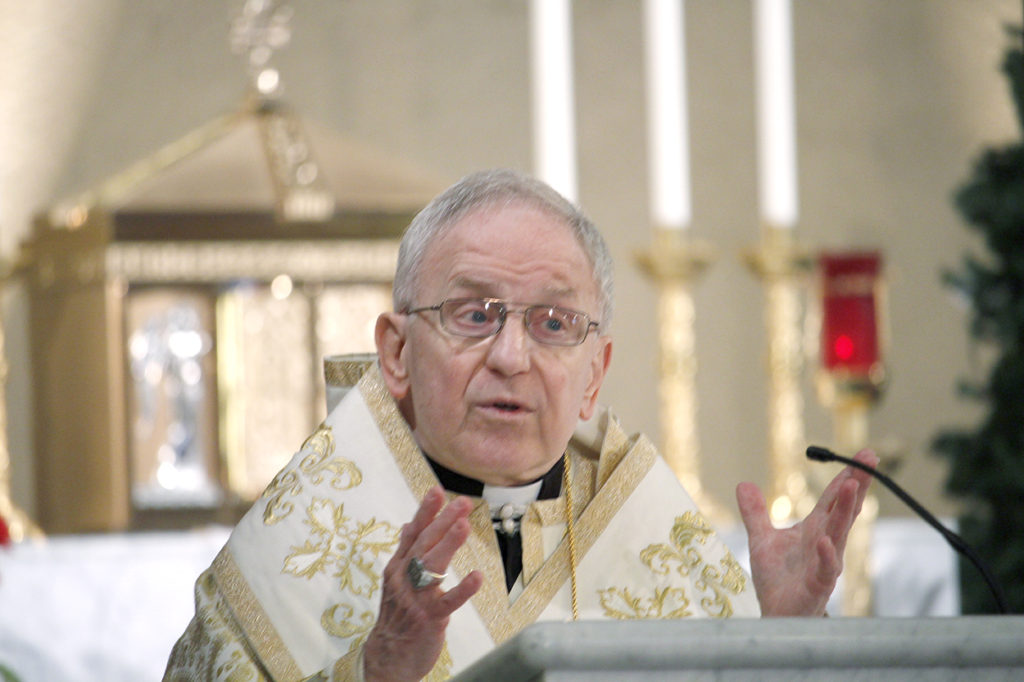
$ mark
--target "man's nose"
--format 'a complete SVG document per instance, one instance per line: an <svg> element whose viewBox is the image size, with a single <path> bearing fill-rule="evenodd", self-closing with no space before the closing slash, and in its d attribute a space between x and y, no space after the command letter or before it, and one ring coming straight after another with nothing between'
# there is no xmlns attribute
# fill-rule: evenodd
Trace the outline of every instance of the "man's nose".
<svg viewBox="0 0 1024 682"><path fill-rule="evenodd" d="M492 369L506 375L512 375L527 371L530 366L530 344L534 342L529 336L525 326L522 313L509 313L501 330L492 339L486 358L487 365Z"/></svg>

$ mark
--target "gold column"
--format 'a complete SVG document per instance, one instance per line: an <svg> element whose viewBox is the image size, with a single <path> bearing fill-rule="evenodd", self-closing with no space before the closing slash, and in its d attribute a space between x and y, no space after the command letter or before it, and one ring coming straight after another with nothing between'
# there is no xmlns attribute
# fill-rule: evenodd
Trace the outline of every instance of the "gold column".
<svg viewBox="0 0 1024 682"><path fill-rule="evenodd" d="M15 542L20 542L30 538L39 539L43 537L43 533L20 508L15 505L10 495L10 480L11 476L10 455L8 447L7 430L6 382L8 370L5 351L5 333L3 319L3 313L6 283L15 277L17 271L4 260L0 265L0 516L7 525L11 540Z"/></svg>
<svg viewBox="0 0 1024 682"><path fill-rule="evenodd" d="M833 412L834 450L849 457L869 445L869 411L880 399L886 383L886 369L883 361L887 332L884 282L880 276L881 254L872 251L823 254L820 270L822 361L817 383L819 400ZM842 613L846 616L869 616L873 614L872 538L878 513L878 499L869 491L847 539L841 597Z"/></svg>
<svg viewBox="0 0 1024 682"><path fill-rule="evenodd" d="M822 402L833 410L834 448L839 453L850 456L867 446L869 441L869 411L879 398L885 382L884 372L880 364L871 375L856 376L823 372L819 378L819 392ZM867 617L874 613L871 564L873 532L878 513L878 498L869 490L865 498L862 509L848 536L844 557L843 583L841 595L842 615Z"/></svg>
<svg viewBox="0 0 1024 682"><path fill-rule="evenodd" d="M804 357L802 339L805 280L813 265L813 257L795 241L791 229L766 225L760 247L746 255L747 264L760 279L765 290L765 319L768 342L769 402L769 451L771 470L768 505L772 519L777 522L785 522L804 517L810 512L816 501L808 485L808 474L804 456L806 445L803 416L803 399L801 384Z"/></svg>
<svg viewBox="0 0 1024 682"><path fill-rule="evenodd" d="M659 407L663 454L675 474L705 515L717 523L732 521L732 514L705 491L701 481L697 423L695 313L692 288L712 260L711 248L707 244L690 240L686 230L658 228L654 232L654 242L651 249L636 254L637 265L658 285L659 363Z"/></svg>
<svg viewBox="0 0 1024 682"><path fill-rule="evenodd" d="M871 565L873 531L878 513L878 500L870 490L864 500L862 509L849 534L844 556L843 586L841 596L842 612L843 616L872 616L874 609ZM868 437L868 404L835 408L834 415L836 448L845 454L852 454L867 446Z"/></svg>

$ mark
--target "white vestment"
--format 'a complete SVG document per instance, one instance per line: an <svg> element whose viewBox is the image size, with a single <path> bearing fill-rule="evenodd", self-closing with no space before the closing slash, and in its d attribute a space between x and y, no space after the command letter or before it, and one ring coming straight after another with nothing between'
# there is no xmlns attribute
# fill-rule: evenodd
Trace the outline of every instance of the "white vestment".
<svg viewBox="0 0 1024 682"><path fill-rule="evenodd" d="M243 518L210 568L196 582L196 616L173 651L165 680L329 680L358 679L362 643L375 623L383 568L397 547L400 527L412 519L423 496L437 482L375 366L370 367ZM608 412L580 425L567 450L575 567L570 560L565 496L531 503L522 521L523 572L510 594L506 589L502 562L487 503L479 499L469 518L473 532L454 558L444 588L450 588L473 569L485 575L482 589L450 618L444 650L428 680L448 678L532 622L572 620L571 571L575 571L579 619L639 619L760 615L750 578L716 536L651 443L643 436L627 436Z"/></svg>

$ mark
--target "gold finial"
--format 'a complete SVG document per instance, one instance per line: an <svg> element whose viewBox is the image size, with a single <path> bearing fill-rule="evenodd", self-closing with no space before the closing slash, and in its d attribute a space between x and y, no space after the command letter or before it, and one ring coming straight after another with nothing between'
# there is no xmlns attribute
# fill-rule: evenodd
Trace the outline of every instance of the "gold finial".
<svg viewBox="0 0 1024 682"><path fill-rule="evenodd" d="M284 90L281 75L273 63L275 52L290 43L292 8L275 0L246 0L230 31L230 41L234 52L246 56L251 90L255 95L260 113L259 128L275 192L277 213L283 221L320 221L329 219L335 212L335 199L329 190L299 118L280 102Z"/></svg>
<svg viewBox="0 0 1024 682"><path fill-rule="evenodd" d="M240 13L233 22L230 33L230 42L234 53L246 55L251 87L261 98L275 99L282 90L280 74L272 64L275 50L282 48L290 42L291 34L290 22L293 12L289 5L283 5L273 0L245 0Z"/></svg>

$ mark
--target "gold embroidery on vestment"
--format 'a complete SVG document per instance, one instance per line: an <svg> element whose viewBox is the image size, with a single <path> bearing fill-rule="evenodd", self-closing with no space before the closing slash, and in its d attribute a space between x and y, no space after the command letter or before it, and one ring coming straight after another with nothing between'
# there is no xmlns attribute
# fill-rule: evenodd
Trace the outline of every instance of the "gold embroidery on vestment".
<svg viewBox="0 0 1024 682"><path fill-rule="evenodd" d="M368 520L358 521L344 514L344 504L336 504L326 498L314 498L307 509L307 517L304 523L310 527L310 537L301 545L291 547L292 552L285 558L283 572L310 579L322 573L339 579L338 587L343 596L342 600L327 608L321 615L320 624L330 636L350 640L350 651L356 650L365 640L376 619L374 610L352 605L370 603L381 586L381 557L390 556L399 541L399 530L392 524L372 517ZM350 604L345 595L355 597Z"/></svg>
<svg viewBox="0 0 1024 682"><path fill-rule="evenodd" d="M416 443L406 422L399 412L394 400L384 384L380 369L377 365L369 367L357 386L388 448L392 454L410 489L417 500L422 500L426 493L439 482Z"/></svg>
<svg viewBox="0 0 1024 682"><path fill-rule="evenodd" d="M220 590L224 595L246 637L273 679L300 679L302 674L297 664L239 569L229 549L225 546L215 558L211 568Z"/></svg>
<svg viewBox="0 0 1024 682"><path fill-rule="evenodd" d="M174 646L164 678L167 682L189 682L193 680L211 678L234 680L266 680L256 662L248 658L243 637L223 594L217 590L216 581L212 571L207 570L198 579L196 585L196 613L183 635Z"/></svg>
<svg viewBox="0 0 1024 682"><path fill-rule="evenodd" d="M609 412L604 417L607 421L595 478L595 483L598 488L602 487L624 456L629 452L630 446L629 437Z"/></svg>
<svg viewBox="0 0 1024 682"><path fill-rule="evenodd" d="M657 454L648 441L640 439L610 475L606 484L595 493L593 488L596 466L592 460L570 450L572 477L570 481L574 497L574 514L576 518L576 543L580 565L584 564L587 553L643 477L653 465ZM497 576L486 575L485 583L472 600L495 642L501 643L535 621L570 577L568 544L563 534L562 541L543 561L514 603L509 603L503 573L499 567ZM534 502L524 519L527 524L538 523L547 527L553 524L565 524L564 498ZM466 569L475 552L486 551L485 543L493 541L493 529L488 525L484 535L484 527L473 524L473 533L455 558L455 564L463 571L459 561L466 561Z"/></svg>
<svg viewBox="0 0 1024 682"><path fill-rule="evenodd" d="M599 600L607 617L623 620L650 619L676 619L690 616L689 601L683 588L664 587L655 589L652 597L635 596L628 588L611 588L599 590Z"/></svg>
<svg viewBox="0 0 1024 682"><path fill-rule="evenodd" d="M240 649L236 649L230 652L227 660L220 663L214 670L215 679L220 680L226 680L226 682L249 682L256 679L256 673L253 667L247 658Z"/></svg>
<svg viewBox="0 0 1024 682"><path fill-rule="evenodd" d="M393 551L398 541L399 530L389 522L379 521L374 517L364 521L358 521L344 514L344 504L335 505L332 501L324 498L314 498L307 509L307 518L304 523L310 527L311 535L301 546L291 546L292 552L285 558L283 572L309 579L320 573L328 573L339 578L339 590L370 599L380 587L382 577L376 566L377 557Z"/></svg>
<svg viewBox="0 0 1024 682"><path fill-rule="evenodd" d="M376 355L371 355L344 355L325 358L324 363L324 376L325 382L328 386L345 387L351 387L356 384L369 367L376 365Z"/></svg>
<svg viewBox="0 0 1024 682"><path fill-rule="evenodd" d="M741 593L746 585L746 576L735 558L727 551L718 568L707 563L695 544L704 544L714 534L704 517L697 512L689 511L676 518L670 534L670 543L651 544L641 551L640 560L654 575L669 577L674 573L691 580L691 584L698 592L699 604L708 616L725 619L734 613L730 596ZM687 607L691 601L682 587L660 588L650 597L635 596L626 588L611 587L598 592L606 616L619 619L676 618L692 615ZM674 595L679 606L671 609L668 598Z"/></svg>
<svg viewBox="0 0 1024 682"><path fill-rule="evenodd" d="M262 516L266 525L272 525L287 517L294 509L294 504L287 498L299 496L304 488L300 472L306 476L312 486L319 486L327 479L331 488L338 490L345 490L358 486L362 481L362 473L352 461L339 457L331 457L335 450L335 446L332 428L322 423L304 442L299 452L309 452L300 461L297 468L287 468L278 473L265 490L262 497L268 500Z"/></svg>
<svg viewBox="0 0 1024 682"><path fill-rule="evenodd" d="M372 610L365 610L357 614L355 609L350 604L338 603L325 610L321 617L321 625L326 632L333 636L345 639L352 638L359 638L350 645L350 650L357 648L375 623L376 617Z"/></svg>

